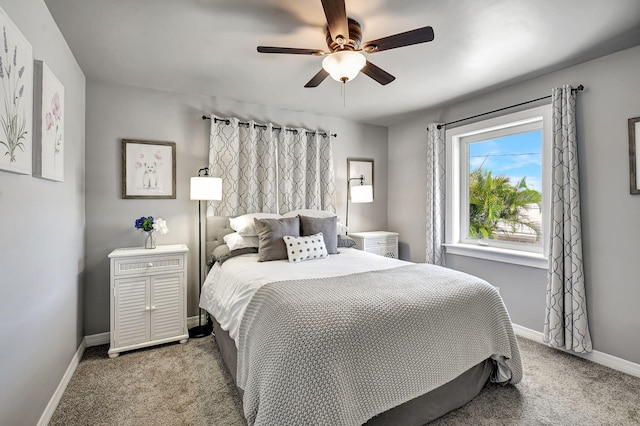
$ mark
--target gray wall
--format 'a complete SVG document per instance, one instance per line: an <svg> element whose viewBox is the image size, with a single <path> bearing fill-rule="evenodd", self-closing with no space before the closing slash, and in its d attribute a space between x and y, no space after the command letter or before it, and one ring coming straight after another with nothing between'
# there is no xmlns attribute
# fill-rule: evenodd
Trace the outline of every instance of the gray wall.
<svg viewBox="0 0 640 426"><path fill-rule="evenodd" d="M448 122L550 94L551 88L563 84L585 84L586 90L578 95L577 107L585 272L589 320L594 349L640 364L640 309L636 308L640 297L640 282L637 259L640 237L640 195L629 195L628 139L627 118L640 116L640 45L633 48L460 102L422 112L389 128L389 195L388 218L389 228L400 233L401 258L423 263L425 256L425 229L424 219L426 206L424 173L426 162L425 128L429 122ZM545 306L546 275L544 270L505 264L459 256L446 255L447 266L480 276L500 287L514 323L542 332Z"/></svg>
<svg viewBox="0 0 640 426"><path fill-rule="evenodd" d="M179 94L90 81L87 85L86 214L87 219L86 250L86 290L84 302L85 333L89 335L109 331L109 266L107 256L116 247L141 246L144 238L132 227L136 217L151 215L165 219L170 230L168 234L157 237L159 244L186 243L190 248L188 278L188 316L197 315L198 259L197 202L189 200L189 177L196 175L198 169L207 165L210 122L200 119L204 112L235 116L245 119L311 128L322 128L338 134L333 144L336 170L338 216L344 220L346 189L346 160L348 156L375 159L375 203L355 205L350 208L350 227L355 230L387 229L387 128L370 125L363 125L339 119L206 97ZM122 138L177 142L177 200L124 200L120 196L121 174L121 142Z"/></svg>
<svg viewBox="0 0 640 426"><path fill-rule="evenodd" d="M0 339L2 346L0 353L0 425L21 425L36 424L64 374L84 335L82 312L82 284L84 269L84 212L85 78L42 0L0 0L0 5L18 27L33 47L34 58L44 60L65 88L65 159L64 182L55 182L0 171Z"/></svg>

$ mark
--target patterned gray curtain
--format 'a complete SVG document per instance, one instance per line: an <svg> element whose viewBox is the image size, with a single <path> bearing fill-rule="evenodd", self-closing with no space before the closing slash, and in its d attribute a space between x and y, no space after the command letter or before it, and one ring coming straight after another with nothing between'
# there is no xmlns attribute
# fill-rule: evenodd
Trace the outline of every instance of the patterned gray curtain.
<svg viewBox="0 0 640 426"><path fill-rule="evenodd" d="M304 129L288 129L287 131L281 132L278 137L278 201L280 214L299 209L317 209L335 212L335 177L330 136Z"/></svg>
<svg viewBox="0 0 640 426"><path fill-rule="evenodd" d="M426 170L427 188L426 199L427 197L426 231L426 262L437 265L444 266L444 252L443 248L445 227L445 220L446 168L445 133L444 127L438 129L438 123L431 123L427 129L427 165Z"/></svg>
<svg viewBox="0 0 640 426"><path fill-rule="evenodd" d="M209 168L213 176L222 178L223 200L208 204L207 215L214 214L228 216L235 216L247 213L262 212L276 212L277 189L276 180L276 144L272 139L275 132L270 124L263 126L256 126L253 120L247 124L241 124L237 118L232 118L216 121L212 115L209 154Z"/></svg>
<svg viewBox="0 0 640 426"><path fill-rule="evenodd" d="M333 160L330 135L323 136L318 132L305 129L286 129L282 126L257 124L251 121L247 124L242 124L238 118L221 118L212 116L209 150L209 168L213 176L222 178L223 200L208 203L207 215L235 216L255 212L284 213L292 210L309 208L335 211L335 189Z"/></svg>
<svg viewBox="0 0 640 426"><path fill-rule="evenodd" d="M552 163L551 226L546 315L544 329L544 341L551 346L583 353L593 351L588 324L584 277L583 269L578 161L575 114L576 96L569 85L552 89L552 112L553 130Z"/></svg>

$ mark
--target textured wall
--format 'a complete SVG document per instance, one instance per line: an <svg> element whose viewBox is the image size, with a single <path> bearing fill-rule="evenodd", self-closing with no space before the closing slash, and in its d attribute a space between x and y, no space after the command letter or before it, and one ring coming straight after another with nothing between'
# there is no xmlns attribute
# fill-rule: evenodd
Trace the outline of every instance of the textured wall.
<svg viewBox="0 0 640 426"><path fill-rule="evenodd" d="M585 91L579 94L577 105L585 271L590 328L595 349L640 364L640 342L637 332L640 327L640 310L635 306L640 298L640 282L637 271L637 256L640 238L640 228L637 223L640 212L640 196L629 195L628 139L627 118L640 116L640 80L637 76L640 68L640 46L620 52L457 103L418 113L414 117L389 128L389 201L388 218L389 228L400 233L401 257L419 262L425 259L425 234L424 213L426 208L424 170L426 163L426 125L433 121L446 122L477 114L550 94L551 88L560 84L585 85ZM542 332L545 306L546 275L544 270L505 264L460 256L447 255L447 266L483 277L500 287L514 323Z"/></svg>
<svg viewBox="0 0 640 426"><path fill-rule="evenodd" d="M0 5L32 45L34 57L45 62L65 88L65 150L64 182L56 182L0 171L0 339L2 346L0 353L0 425L31 425L37 423L66 370L84 335L82 313L82 285L84 270L84 206L85 78L42 0L1 0Z"/></svg>
<svg viewBox="0 0 640 426"><path fill-rule="evenodd" d="M141 216L161 217L167 221L170 233L158 237L158 244L186 243L189 247L188 310L190 316L197 315L198 263L197 203L189 200L189 177L196 175L198 169L207 165L210 122L199 118L205 113L214 112L219 115L228 115L264 122L269 121L290 126L325 129L338 134L333 143L336 173L338 216L344 221L346 189L346 157L372 157L375 161L375 203L357 205L350 208L350 223L352 229L363 230L385 229L387 225L387 128L360 124L339 119L205 97L172 93L90 81L87 88L87 118L86 193L87 234L86 241L87 270L86 291L84 302L86 335L109 331L109 266L107 256L116 247L141 246L143 241L141 235L133 229L134 219ZM131 139L169 141L177 142L177 200L125 200L120 197L121 172L120 146L122 138Z"/></svg>

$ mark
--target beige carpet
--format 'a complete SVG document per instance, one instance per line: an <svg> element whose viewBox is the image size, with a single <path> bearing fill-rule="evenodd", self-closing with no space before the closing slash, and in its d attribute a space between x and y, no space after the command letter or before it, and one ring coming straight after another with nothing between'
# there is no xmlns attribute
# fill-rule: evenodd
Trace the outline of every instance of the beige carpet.
<svg viewBox="0 0 640 426"><path fill-rule="evenodd" d="M223 366L214 338L193 339L183 345L173 344L125 353L114 359L108 359L106 345L88 348L52 418L50 425L244 425L241 404L229 375ZM640 378L632 377L519 337L524 367L524 380L516 386L488 386L472 401L463 407L435 421L434 425L640 425Z"/></svg>

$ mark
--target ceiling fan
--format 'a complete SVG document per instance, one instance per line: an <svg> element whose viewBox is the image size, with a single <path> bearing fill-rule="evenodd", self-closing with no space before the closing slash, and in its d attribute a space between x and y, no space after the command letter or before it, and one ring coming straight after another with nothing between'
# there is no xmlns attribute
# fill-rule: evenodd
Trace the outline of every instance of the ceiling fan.
<svg viewBox="0 0 640 426"><path fill-rule="evenodd" d="M345 82L354 79L360 71L384 86L393 81L395 77L368 61L361 52L369 54L386 50L432 41L435 37L432 27L428 26L366 42L361 44L362 37L360 24L346 15L345 0L321 0L327 21L326 34L326 41L330 51L326 52L322 50L282 47L258 46L257 51L261 53L291 54L325 56L320 70L304 87L316 87L330 75L337 81Z"/></svg>

